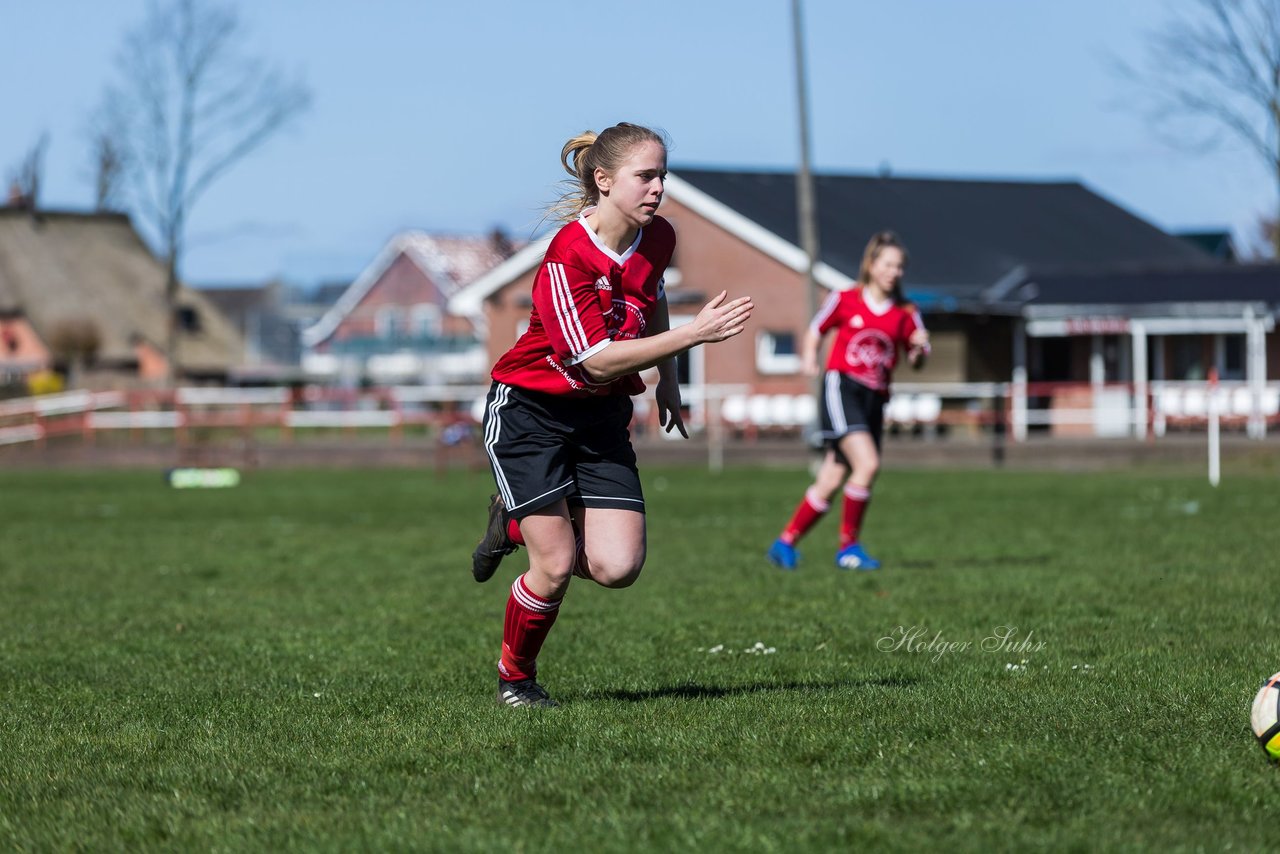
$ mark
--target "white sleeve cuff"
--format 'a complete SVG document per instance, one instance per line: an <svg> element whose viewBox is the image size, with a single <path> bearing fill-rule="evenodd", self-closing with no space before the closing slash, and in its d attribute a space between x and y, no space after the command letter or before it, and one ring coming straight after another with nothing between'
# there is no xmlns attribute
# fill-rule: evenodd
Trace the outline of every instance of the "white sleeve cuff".
<svg viewBox="0 0 1280 854"><path fill-rule="evenodd" d="M577 354L562 364L567 367L579 364L602 350L608 345L612 343L612 339L606 338L585 350Z"/></svg>

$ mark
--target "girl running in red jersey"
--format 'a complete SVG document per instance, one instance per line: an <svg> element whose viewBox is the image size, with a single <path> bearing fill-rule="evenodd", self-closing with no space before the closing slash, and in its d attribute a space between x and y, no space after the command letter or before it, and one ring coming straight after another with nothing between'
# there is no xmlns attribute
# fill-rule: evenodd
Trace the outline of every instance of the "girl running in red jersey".
<svg viewBox="0 0 1280 854"><path fill-rule="evenodd" d="M753 309L749 296L731 300L721 291L689 324L671 330L662 277L676 246L671 224L657 214L667 172L667 148L662 136L647 128L623 122L598 134L589 131L566 142L560 157L574 187L554 209L568 221L551 240L532 287L533 307L528 330L494 366L484 419L484 442L498 490L491 502L487 532L473 554L473 574L478 582L490 579L503 556L522 544L529 552L529 570L514 581L507 606L498 679L498 703L513 706L557 706L537 680L537 658L574 574L610 588L628 587L638 578L646 556L645 506L628 429L632 414L631 396L645 390L638 372L656 366L660 375L655 391L660 424L685 436L675 356L699 344L719 342L741 333Z"/></svg>
<svg viewBox="0 0 1280 854"><path fill-rule="evenodd" d="M818 376L818 353L823 336L834 328L836 335L824 377L821 410L821 435L828 450L815 479L787 525L767 553L769 560L784 570L794 570L800 560L796 544L827 512L836 493L843 486L844 498L839 547L834 560L839 569L878 570L882 564L866 553L858 539L879 466L884 407L888 399L891 374L902 347L913 367L920 368L929 351L929 337L917 309L902 296L900 286L907 261L907 251L895 233L885 231L872 237L864 253L857 286L845 291L832 293L812 320L801 348L805 374Z"/></svg>

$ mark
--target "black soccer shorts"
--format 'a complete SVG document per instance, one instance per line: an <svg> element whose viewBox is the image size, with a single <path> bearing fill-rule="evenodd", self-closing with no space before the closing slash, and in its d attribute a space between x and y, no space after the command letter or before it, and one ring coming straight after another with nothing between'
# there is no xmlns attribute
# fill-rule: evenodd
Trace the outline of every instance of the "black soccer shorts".
<svg viewBox="0 0 1280 854"><path fill-rule="evenodd" d="M484 444L498 489L511 517L520 519L563 498L572 506L625 509L644 513L644 500L629 431L633 403L627 395L610 395L598 398L566 397L534 392L495 382L487 397L484 418Z"/></svg>
<svg viewBox="0 0 1280 854"><path fill-rule="evenodd" d="M847 434L857 432L869 432L877 448L881 447L884 419L884 408L887 398L882 394L858 382L848 375L838 371L828 371L824 374L820 434L825 446L835 449L838 456L843 460L843 456L838 447L839 440Z"/></svg>

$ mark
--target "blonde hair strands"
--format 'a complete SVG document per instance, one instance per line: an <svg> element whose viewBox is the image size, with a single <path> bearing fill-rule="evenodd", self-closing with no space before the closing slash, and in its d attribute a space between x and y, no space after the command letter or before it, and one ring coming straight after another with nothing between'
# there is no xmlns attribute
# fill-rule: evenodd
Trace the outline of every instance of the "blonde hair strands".
<svg viewBox="0 0 1280 854"><path fill-rule="evenodd" d="M561 150L561 164L573 179L563 182L564 191L556 202L551 205L548 215L562 221L570 221L578 217L583 211L599 202L599 190L595 181L595 170L599 169L610 175L616 173L636 146L645 142L656 142L665 150L669 147L667 139L661 132L625 121L598 133L588 130L568 140Z"/></svg>

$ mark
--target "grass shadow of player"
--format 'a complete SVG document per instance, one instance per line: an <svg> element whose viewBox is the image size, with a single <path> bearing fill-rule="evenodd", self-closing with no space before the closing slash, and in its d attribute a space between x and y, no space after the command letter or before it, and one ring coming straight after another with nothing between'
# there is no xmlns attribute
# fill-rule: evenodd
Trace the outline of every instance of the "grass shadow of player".
<svg viewBox="0 0 1280 854"><path fill-rule="evenodd" d="M713 699L750 694L780 692L795 693L819 693L843 689L873 687L905 688L914 686L919 680L901 675L853 680L836 680L820 682L763 682L738 685L707 685L695 683L687 683L642 690L625 690L593 691L585 694L583 699L600 699L639 702L665 698L688 699Z"/></svg>

